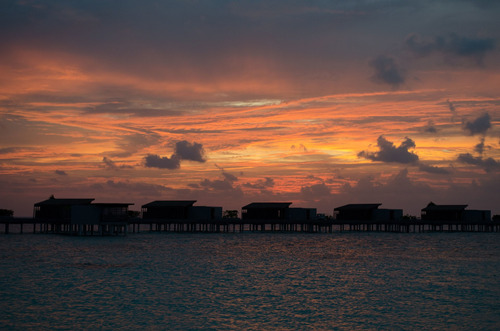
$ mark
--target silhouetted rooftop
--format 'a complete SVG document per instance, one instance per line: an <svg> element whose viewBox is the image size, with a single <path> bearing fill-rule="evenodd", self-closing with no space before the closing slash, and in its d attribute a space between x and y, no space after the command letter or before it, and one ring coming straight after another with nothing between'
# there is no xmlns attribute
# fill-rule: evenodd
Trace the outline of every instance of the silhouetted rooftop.
<svg viewBox="0 0 500 331"><path fill-rule="evenodd" d="M35 207L41 206L54 205L83 205L90 204L94 199L57 199L52 197L48 199L34 204Z"/></svg>
<svg viewBox="0 0 500 331"><path fill-rule="evenodd" d="M381 205L383 204L379 203L375 203L373 204L349 204L335 208L334 207L334 211L347 210L367 210L376 209Z"/></svg>
<svg viewBox="0 0 500 331"><path fill-rule="evenodd" d="M189 207L193 205L198 200L168 200L164 201L158 200L146 204L142 206L142 208L155 207Z"/></svg>
<svg viewBox="0 0 500 331"><path fill-rule="evenodd" d="M257 208L287 208L293 203L289 202L254 202L242 207L242 209Z"/></svg>
<svg viewBox="0 0 500 331"><path fill-rule="evenodd" d="M422 211L460 211L465 209L468 205L437 205L431 202L431 203L428 204L427 207L423 208Z"/></svg>

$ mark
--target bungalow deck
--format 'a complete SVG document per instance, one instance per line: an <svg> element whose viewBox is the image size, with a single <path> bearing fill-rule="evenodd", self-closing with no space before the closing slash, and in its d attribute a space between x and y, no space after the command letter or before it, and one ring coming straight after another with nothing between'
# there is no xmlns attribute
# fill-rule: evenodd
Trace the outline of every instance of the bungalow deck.
<svg viewBox="0 0 500 331"><path fill-rule="evenodd" d="M418 220L386 221L354 221L324 220L302 221L256 220L227 219L217 220L176 220L132 218L127 222L104 222L100 224L76 224L62 223L58 221L42 220L31 218L13 218L0 218L0 233L4 234L17 233L32 233L78 235L82 236L89 235L126 235L130 233L148 232L204 232L208 233L247 232L295 232L328 233L352 231L373 232L388 232L409 233L432 232L500 232L500 222L491 221L471 222L427 221Z"/></svg>
<svg viewBox="0 0 500 331"><path fill-rule="evenodd" d="M43 220L32 218L0 218L0 233L7 234L15 233L20 234L28 233L39 234L58 234L84 236L89 235L97 235L101 236L112 235L127 235L128 222L103 222L100 224L72 224L58 220Z"/></svg>

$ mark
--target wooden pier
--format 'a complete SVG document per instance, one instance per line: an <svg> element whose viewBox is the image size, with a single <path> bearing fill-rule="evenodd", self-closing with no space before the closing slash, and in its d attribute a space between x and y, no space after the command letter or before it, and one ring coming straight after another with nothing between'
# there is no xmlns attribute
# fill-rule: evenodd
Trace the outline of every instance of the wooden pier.
<svg viewBox="0 0 500 331"><path fill-rule="evenodd" d="M74 224L48 220L42 220L31 218L0 218L0 233L4 234L19 233L17 234L30 233L77 235L84 236L125 235L130 233L149 232L179 232L230 233L253 232L292 232L327 233L355 231L362 232L385 232L408 233L437 232L500 232L500 222L492 221L472 222L468 223L458 222L411 220L385 222L351 221L321 220L307 221L244 220L238 219L206 220L174 220L133 218L125 222L105 222L98 224Z"/></svg>
<svg viewBox="0 0 500 331"><path fill-rule="evenodd" d="M409 233L432 232L500 232L500 222L489 221L469 223L461 223L441 221L429 221L423 222L419 220L382 222L352 221L318 220L314 221L283 221L253 220L228 219L219 221L153 220L137 220L129 223L129 232L136 233L146 228L147 231L158 232L265 232L300 232L323 233L344 232L351 231L374 232L390 232Z"/></svg>
<svg viewBox="0 0 500 331"><path fill-rule="evenodd" d="M56 220L43 220L31 218L0 218L0 233L5 234L17 233L18 234L30 233L37 234L59 234L85 236L88 235L126 235L129 226L128 222L105 222L98 224L72 224L68 222L63 222Z"/></svg>

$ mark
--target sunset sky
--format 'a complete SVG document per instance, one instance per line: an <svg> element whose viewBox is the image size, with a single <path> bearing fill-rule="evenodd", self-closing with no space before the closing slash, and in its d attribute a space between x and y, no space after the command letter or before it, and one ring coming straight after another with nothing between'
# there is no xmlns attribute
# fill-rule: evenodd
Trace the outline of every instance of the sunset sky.
<svg viewBox="0 0 500 331"><path fill-rule="evenodd" d="M97 202L132 202L134 211L151 200L198 199L197 205L214 205L237 210L253 201L287 201L298 207L316 207L319 212L332 214L333 208L348 203L382 203L385 208L402 208L405 214L417 215L431 201L440 204L468 204L470 209L489 209L500 215L500 1L472 0L247 1L85 1L13 0L0 3L0 208L15 210L15 216L31 216L34 203L47 199L52 193L57 198L95 198Z"/></svg>

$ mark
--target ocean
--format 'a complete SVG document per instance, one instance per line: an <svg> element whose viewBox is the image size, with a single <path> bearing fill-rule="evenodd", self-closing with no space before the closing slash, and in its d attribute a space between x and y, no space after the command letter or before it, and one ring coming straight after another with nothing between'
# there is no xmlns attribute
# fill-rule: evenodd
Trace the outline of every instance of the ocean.
<svg viewBox="0 0 500 331"><path fill-rule="evenodd" d="M274 330L499 330L500 326L500 237L498 233L380 233L370 232L316 233L155 233L144 232L121 237L76 237L59 235L29 234L0 235L0 330L13 330Z"/></svg>

